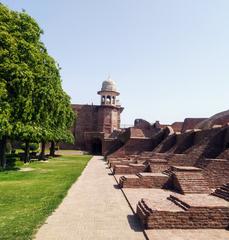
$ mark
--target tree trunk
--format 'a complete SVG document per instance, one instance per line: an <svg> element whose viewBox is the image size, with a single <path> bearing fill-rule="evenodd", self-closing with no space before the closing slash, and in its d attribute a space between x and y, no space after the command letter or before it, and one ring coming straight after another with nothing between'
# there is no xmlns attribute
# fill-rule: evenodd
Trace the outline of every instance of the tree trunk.
<svg viewBox="0 0 229 240"><path fill-rule="evenodd" d="M50 156L55 157L55 142L53 141L51 141L50 152Z"/></svg>
<svg viewBox="0 0 229 240"><path fill-rule="evenodd" d="M30 150L29 143L27 140L25 143L25 150L24 163L26 163L30 161Z"/></svg>
<svg viewBox="0 0 229 240"><path fill-rule="evenodd" d="M4 135L0 141L0 158L1 166L4 170L6 167L6 149L7 137L5 136Z"/></svg>
<svg viewBox="0 0 229 240"><path fill-rule="evenodd" d="M45 141L42 141L41 144L41 151L39 156L39 160L45 160Z"/></svg>

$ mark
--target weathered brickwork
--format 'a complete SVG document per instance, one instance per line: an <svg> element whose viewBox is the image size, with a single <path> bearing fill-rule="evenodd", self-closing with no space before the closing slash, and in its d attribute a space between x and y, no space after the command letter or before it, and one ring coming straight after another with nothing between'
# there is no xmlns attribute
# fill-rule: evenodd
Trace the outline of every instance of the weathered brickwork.
<svg viewBox="0 0 229 240"><path fill-rule="evenodd" d="M227 159L202 159L204 160L197 162L199 163L195 165L203 169L203 174L205 178L208 182L210 187L212 188L216 188L221 186L229 181L229 160Z"/></svg>
<svg viewBox="0 0 229 240"><path fill-rule="evenodd" d="M167 182L168 180L168 176L164 174L160 173L156 173L144 172L143 173L139 173L135 175L129 176L131 175L120 177L119 182L120 187L123 188L163 188Z"/></svg>
<svg viewBox="0 0 229 240"><path fill-rule="evenodd" d="M227 228L229 221L229 207L223 202L216 199L212 200L210 197L206 196L202 198L202 202L197 207L195 204L195 197L193 200L194 204L192 206L192 202L181 199L177 197L171 195L169 199L164 201L170 201L177 206L170 205L170 209L163 209L163 207L156 209L149 199L141 199L137 206L137 213L142 223L145 228L152 229L169 229L175 228L182 229L215 228ZM202 206L204 202L206 205Z"/></svg>
<svg viewBox="0 0 229 240"><path fill-rule="evenodd" d="M229 201L229 183L225 183L227 184L224 184L215 190L212 194L213 195L221 198L227 200L225 201Z"/></svg>
<svg viewBox="0 0 229 240"><path fill-rule="evenodd" d="M132 163L127 164L129 165L114 165L113 169L113 173L116 174L135 174L140 172L144 172L146 167L144 164Z"/></svg>
<svg viewBox="0 0 229 240"><path fill-rule="evenodd" d="M185 119L181 132L176 131L181 127L178 123L174 125L178 128L173 132L170 127L160 125L159 129L146 137L142 128L146 127L149 131L150 125L143 121L138 122L139 130L135 129L130 129L123 133L122 144L118 149L118 147L107 156L108 162L114 173L124 175L119 178L119 185L125 191L126 188L135 188L139 191L150 191L150 189L156 189L162 192L172 191L173 193L168 198L157 201L148 195L149 199L140 198L136 208L136 212L145 228L152 229L168 229L176 228L180 229L229 228L229 163L229 126L226 122L228 118L224 115L219 121L215 118L205 119ZM221 127L213 124L218 122L223 123ZM195 127L196 122L200 128Z"/></svg>
<svg viewBox="0 0 229 240"><path fill-rule="evenodd" d="M172 174L170 176L172 184L172 189L173 189L183 194L192 193L201 194L206 193L210 193L211 191L208 183L204 177L201 169L193 167L182 167L172 166L171 169Z"/></svg>

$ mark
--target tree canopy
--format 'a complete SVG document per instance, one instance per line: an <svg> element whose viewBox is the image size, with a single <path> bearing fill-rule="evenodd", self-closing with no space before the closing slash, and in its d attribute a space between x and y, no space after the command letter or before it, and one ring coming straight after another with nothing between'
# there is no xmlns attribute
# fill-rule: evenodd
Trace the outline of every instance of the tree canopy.
<svg viewBox="0 0 229 240"><path fill-rule="evenodd" d="M70 97L64 92L62 88L58 65L55 61L48 53L44 45L40 39L43 32L34 19L24 12L16 12L9 9L0 3L0 97L0 139L15 138L26 142L37 141L53 141L66 140L71 141L72 137L69 131L74 116L70 105ZM4 156L0 154L2 165L4 168Z"/></svg>

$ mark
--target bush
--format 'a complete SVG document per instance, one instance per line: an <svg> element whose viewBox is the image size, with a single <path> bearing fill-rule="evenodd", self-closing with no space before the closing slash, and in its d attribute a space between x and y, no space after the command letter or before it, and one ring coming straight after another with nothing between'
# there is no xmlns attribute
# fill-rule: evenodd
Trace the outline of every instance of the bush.
<svg viewBox="0 0 229 240"><path fill-rule="evenodd" d="M37 151L39 148L39 144L37 143L29 143L29 147L31 151ZM22 143L21 145L21 149L25 150L25 143Z"/></svg>
<svg viewBox="0 0 229 240"><path fill-rule="evenodd" d="M39 148L39 144L37 143L31 143L30 146L30 150L33 151L37 151Z"/></svg>

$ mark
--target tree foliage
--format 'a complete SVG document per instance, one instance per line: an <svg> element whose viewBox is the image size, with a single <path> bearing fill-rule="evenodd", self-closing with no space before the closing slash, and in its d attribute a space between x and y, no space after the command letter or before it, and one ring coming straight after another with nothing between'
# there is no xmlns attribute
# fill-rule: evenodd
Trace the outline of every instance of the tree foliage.
<svg viewBox="0 0 229 240"><path fill-rule="evenodd" d="M69 141L73 138L68 130L72 123L73 119L73 113L70 104L70 97L62 90L61 80L58 66L54 59L50 56L40 38L43 32L34 19L24 12L15 12L0 4L0 99L0 138L4 139L9 137L19 139L26 142L51 141L67 140Z"/></svg>

